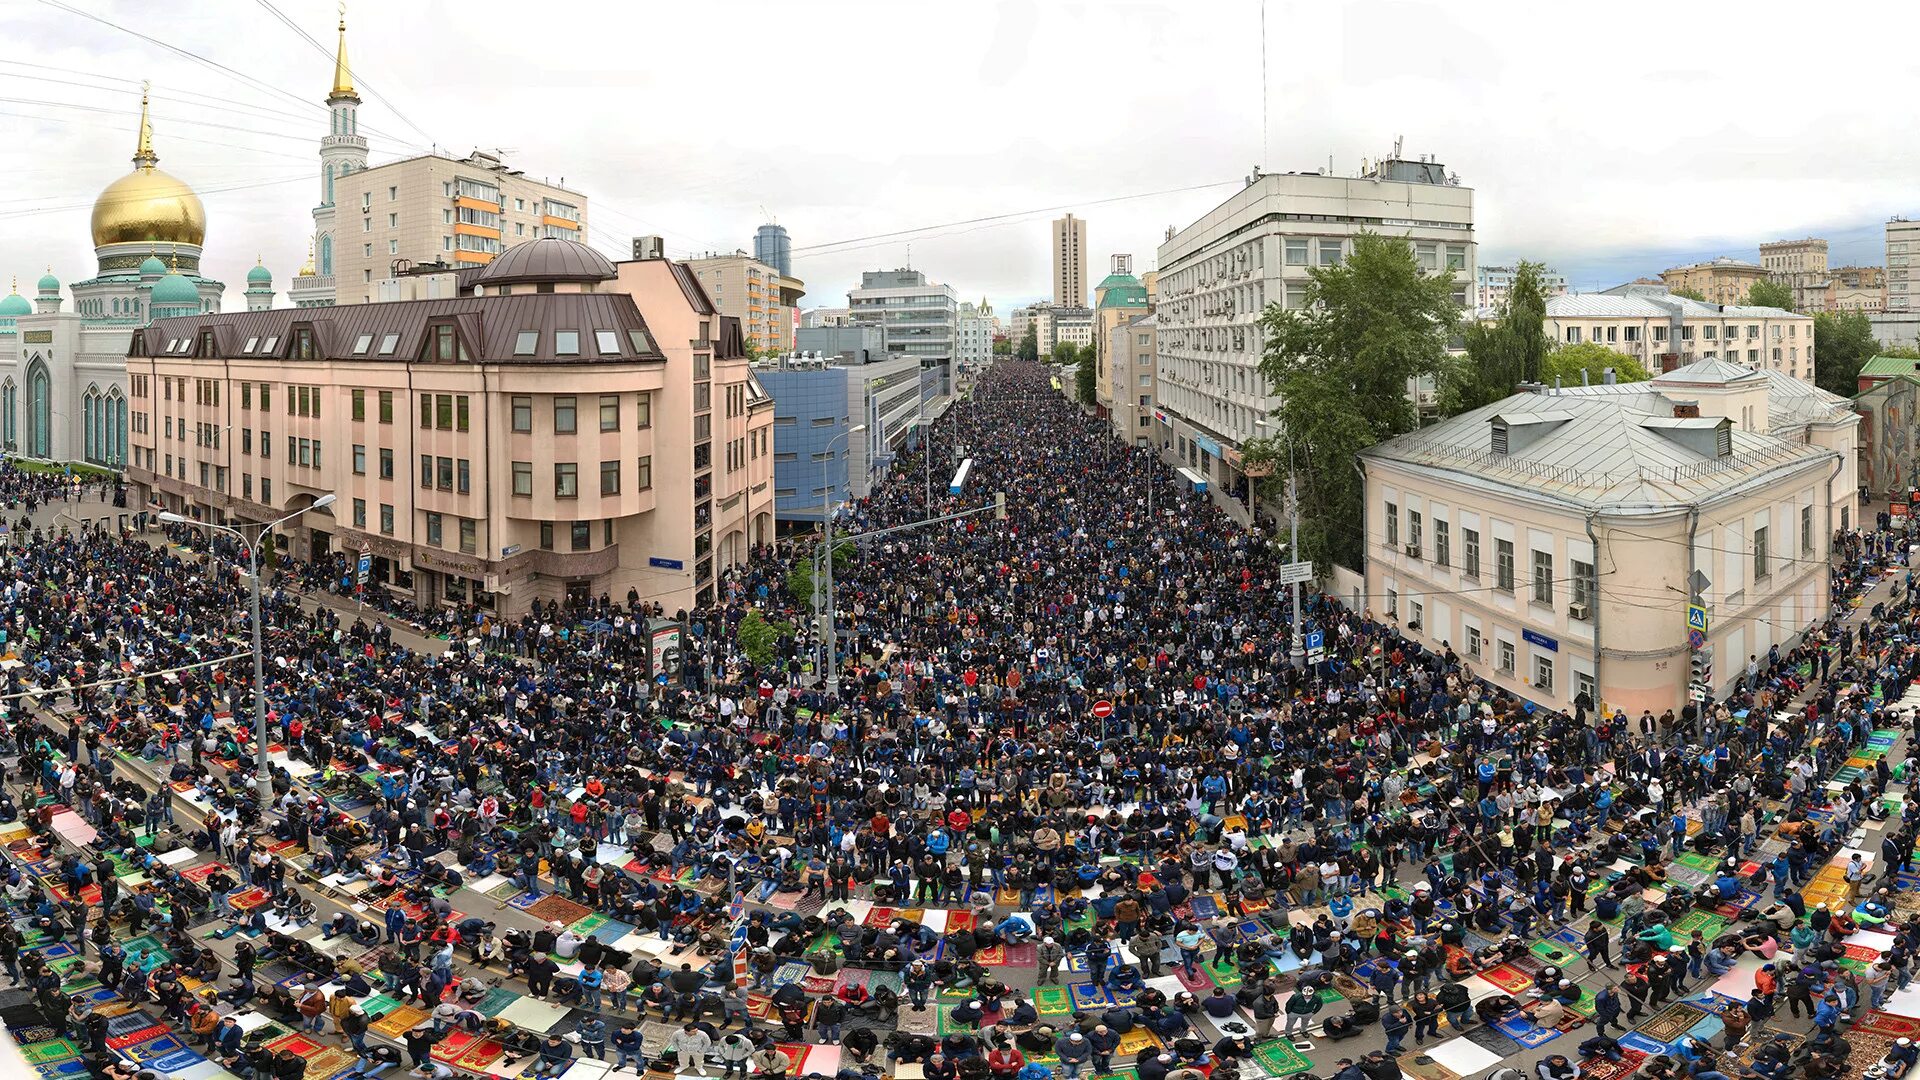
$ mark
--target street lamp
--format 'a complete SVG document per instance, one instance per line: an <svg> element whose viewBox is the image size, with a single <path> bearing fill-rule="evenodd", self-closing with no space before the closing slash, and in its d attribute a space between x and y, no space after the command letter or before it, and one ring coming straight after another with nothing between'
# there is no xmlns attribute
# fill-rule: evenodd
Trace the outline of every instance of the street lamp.
<svg viewBox="0 0 1920 1080"><path fill-rule="evenodd" d="M191 518L172 512L164 512L159 515L160 522L198 527L227 533L237 538L248 551L250 608L253 661L253 713L257 760L257 785L262 820L275 797L270 770L264 694L264 657L261 606L261 587L259 571L259 550L273 529L309 511L327 507L336 501L336 496L329 492L306 507L259 526L252 541L237 528Z"/></svg>
<svg viewBox="0 0 1920 1080"><path fill-rule="evenodd" d="M823 557L825 581L824 602L818 617L823 624L826 668L824 676L829 694L837 698L839 689L836 652L837 643L834 610L833 555L833 486L826 463L832 460L831 453L834 443L866 431L867 424L853 426L829 440L822 463L823 479L828 481L826 485L827 491L822 513L824 536Z"/></svg>

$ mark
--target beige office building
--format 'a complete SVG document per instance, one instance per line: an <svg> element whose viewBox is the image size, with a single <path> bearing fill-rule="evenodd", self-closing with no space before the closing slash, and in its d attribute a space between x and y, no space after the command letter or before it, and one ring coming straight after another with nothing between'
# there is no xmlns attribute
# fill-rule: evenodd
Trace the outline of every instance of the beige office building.
<svg viewBox="0 0 1920 1080"><path fill-rule="evenodd" d="M1712 356L1756 370L1771 370L1812 382L1815 369L1814 320L1811 316L1776 308L1705 303L1672 295L1660 286L1627 285L1608 293L1555 295L1547 300L1543 329L1556 341L1564 344L1595 343L1632 357L1656 375Z"/></svg>
<svg viewBox="0 0 1920 1080"><path fill-rule="evenodd" d="M1808 237L1798 240L1786 240L1760 244L1760 266L1771 279L1787 286L1792 290L1794 310L1808 312L1823 310L1828 281L1828 243L1825 239Z"/></svg>
<svg viewBox="0 0 1920 1080"><path fill-rule="evenodd" d="M1086 238L1085 221L1068 214L1052 222L1053 240L1053 273L1054 289L1053 302L1056 306L1081 308L1087 305L1086 270Z"/></svg>
<svg viewBox="0 0 1920 1080"><path fill-rule="evenodd" d="M1519 394L1364 450L1366 582L1345 584L1343 598L1430 647L1453 649L1474 675L1541 705L1568 711L1578 695L1633 716L1683 706L1692 669L1686 603L1695 570L1702 574L1716 692L1744 672L1748 657L1790 645L1829 613L1829 537L1852 526L1859 418L1843 399L1781 374L1705 359L1646 382Z"/></svg>
<svg viewBox="0 0 1920 1080"><path fill-rule="evenodd" d="M1886 273L1886 296L1884 310L1888 313L1903 313L1920 310L1920 274L1913 273L1913 268L1920 265L1915 259L1920 256L1920 220L1909 220L1901 215L1888 220L1885 227Z"/></svg>
<svg viewBox="0 0 1920 1080"><path fill-rule="evenodd" d="M1153 446L1154 433L1156 340L1154 315L1150 313L1135 315L1106 329L1096 388L1099 406L1108 410L1108 418L1118 437L1135 446Z"/></svg>
<svg viewBox="0 0 1920 1080"><path fill-rule="evenodd" d="M758 354L792 352L798 301L804 294L804 283L798 279L781 275L777 269L740 251L725 255L711 255L686 261L722 314L740 319L750 348Z"/></svg>
<svg viewBox="0 0 1920 1080"><path fill-rule="evenodd" d="M751 375L737 322L717 314L689 270L663 259L613 264L583 245L550 238L518 247L469 277L456 298L161 318L135 336L127 361L131 389L130 478L145 500L215 523L269 521L333 493L338 502L300 518L283 545L300 558L368 552L374 578L423 605L470 604L508 616L525 611L534 600L657 599L670 611L711 601L717 573L745 559L749 536L771 538L772 403Z"/></svg>

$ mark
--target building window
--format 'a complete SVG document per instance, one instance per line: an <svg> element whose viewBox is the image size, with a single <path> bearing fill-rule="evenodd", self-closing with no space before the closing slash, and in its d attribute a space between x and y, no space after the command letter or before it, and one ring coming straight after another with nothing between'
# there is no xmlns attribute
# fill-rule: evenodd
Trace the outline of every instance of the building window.
<svg viewBox="0 0 1920 1080"><path fill-rule="evenodd" d="M1759 527L1753 531L1753 572L1756 580L1768 577L1770 573L1769 558L1769 528Z"/></svg>
<svg viewBox="0 0 1920 1080"><path fill-rule="evenodd" d="M351 404L351 419L356 422L363 422L365 418L365 410L366 402L364 389L357 388L352 391Z"/></svg>
<svg viewBox="0 0 1920 1080"><path fill-rule="evenodd" d="M446 491L453 490L454 473L452 457L440 456L435 459L436 467L436 485L439 490Z"/></svg>
<svg viewBox="0 0 1920 1080"><path fill-rule="evenodd" d="M1318 241L1319 266L1328 267L1338 265L1340 261L1342 252L1342 241L1338 239L1322 238Z"/></svg>
<svg viewBox="0 0 1920 1080"><path fill-rule="evenodd" d="M1503 639L1497 639L1497 667L1500 672L1511 675L1515 672L1516 652L1514 644L1510 641Z"/></svg>
<svg viewBox="0 0 1920 1080"><path fill-rule="evenodd" d="M636 490L646 490L651 488L651 456L639 457L636 472Z"/></svg>
<svg viewBox="0 0 1920 1080"><path fill-rule="evenodd" d="M475 553L477 548L477 524L474 519L462 518L459 525L460 551L469 554Z"/></svg>
<svg viewBox="0 0 1920 1080"><path fill-rule="evenodd" d="M1467 653L1470 659L1477 661L1483 660L1484 645L1482 635L1476 627L1469 626L1465 627Z"/></svg>
<svg viewBox="0 0 1920 1080"><path fill-rule="evenodd" d="M516 496L529 496L533 495L532 463L525 461L515 461L511 463L512 477L512 494Z"/></svg>
<svg viewBox="0 0 1920 1080"><path fill-rule="evenodd" d="M392 391L379 391L379 422L383 424L389 424L393 423L394 396Z"/></svg>
<svg viewBox="0 0 1920 1080"><path fill-rule="evenodd" d="M433 395L426 393L420 393L419 398L420 427L424 429L431 429L433 425Z"/></svg>
<svg viewBox="0 0 1920 1080"><path fill-rule="evenodd" d="M1800 511L1800 528L1801 550L1803 554L1812 554L1814 550L1812 516L1812 506L1803 506Z"/></svg>
<svg viewBox="0 0 1920 1080"><path fill-rule="evenodd" d="M453 396L448 394L438 394L435 398L435 428L439 430L451 430L454 425L454 409Z"/></svg>
<svg viewBox="0 0 1920 1080"><path fill-rule="evenodd" d="M621 463L617 460L610 460L601 462L600 469L600 495L605 496L614 496L620 493L620 469Z"/></svg>
<svg viewBox="0 0 1920 1080"><path fill-rule="evenodd" d="M600 399L600 430L605 433L619 430L620 401L617 395L603 395Z"/></svg>
<svg viewBox="0 0 1920 1080"><path fill-rule="evenodd" d="M559 356L579 356L579 332L572 330L557 330L555 334L555 353Z"/></svg>
<svg viewBox="0 0 1920 1080"><path fill-rule="evenodd" d="M433 483L433 456L424 454L419 456L420 476L420 488L431 488Z"/></svg>
<svg viewBox="0 0 1920 1080"><path fill-rule="evenodd" d="M461 458L456 461L457 471L456 491L461 495L470 494L470 459Z"/></svg>
<svg viewBox="0 0 1920 1080"><path fill-rule="evenodd" d="M1385 506L1385 516L1384 523L1386 544L1390 547L1397 547L1399 540L1399 515L1397 505L1389 501Z"/></svg>
<svg viewBox="0 0 1920 1080"><path fill-rule="evenodd" d="M1418 554L1422 549L1422 516L1419 512L1410 510L1408 516L1409 521L1408 536L1408 547Z"/></svg>
<svg viewBox="0 0 1920 1080"><path fill-rule="evenodd" d="M1533 594L1532 599L1535 604L1551 605L1553 601L1553 557L1551 553L1535 550L1532 554Z"/></svg>
<svg viewBox="0 0 1920 1080"><path fill-rule="evenodd" d="M1285 243L1285 251L1284 256L1285 264L1289 266L1305 266L1309 264L1309 241L1305 238L1286 238Z"/></svg>
<svg viewBox="0 0 1920 1080"><path fill-rule="evenodd" d="M426 532L426 543L430 546L437 547L441 546L443 538L443 519L440 513L430 511L425 514Z"/></svg>
<svg viewBox="0 0 1920 1080"><path fill-rule="evenodd" d="M1397 617L1398 594L1396 590L1389 588L1386 593L1385 602L1385 614L1390 617Z"/></svg>
<svg viewBox="0 0 1920 1080"><path fill-rule="evenodd" d="M573 521L570 528L570 546L572 551L586 551L591 549L591 533L590 522L584 521Z"/></svg>
<svg viewBox="0 0 1920 1080"><path fill-rule="evenodd" d="M540 522L540 549L545 550L553 550L553 522Z"/></svg>
<svg viewBox="0 0 1920 1080"><path fill-rule="evenodd" d="M352 470L355 475L365 475L366 467L366 447L362 444L353 444L352 451Z"/></svg>
<svg viewBox="0 0 1920 1080"><path fill-rule="evenodd" d="M391 536L395 533L395 514L393 505L382 503L380 510L380 533Z"/></svg>
<svg viewBox="0 0 1920 1080"><path fill-rule="evenodd" d="M1436 519L1434 523L1434 563L1437 568L1446 568L1450 566L1450 524L1445 520Z"/></svg>
<svg viewBox="0 0 1920 1080"><path fill-rule="evenodd" d="M1571 564L1571 588L1573 604L1591 612L1597 590L1597 581L1594 564L1573 560Z"/></svg>
<svg viewBox="0 0 1920 1080"><path fill-rule="evenodd" d="M456 395L456 414L455 429L464 432L470 429L470 397L466 395Z"/></svg>
<svg viewBox="0 0 1920 1080"><path fill-rule="evenodd" d="M1549 655L1536 654L1534 658L1534 686L1538 689L1550 692L1554 689L1555 675L1555 666L1553 658Z"/></svg>
<svg viewBox="0 0 1920 1080"><path fill-rule="evenodd" d="M575 397L566 396L554 398L554 430L556 434L574 434L577 429L577 402Z"/></svg>
<svg viewBox="0 0 1920 1080"><path fill-rule="evenodd" d="M352 522L354 527L365 529L367 521L367 502L361 498L354 498L352 504Z"/></svg>
<svg viewBox="0 0 1920 1080"><path fill-rule="evenodd" d="M555 497L560 498L577 498L577 463L556 463L554 467L555 483Z"/></svg>
<svg viewBox="0 0 1920 1080"><path fill-rule="evenodd" d="M518 433L531 433L531 417L532 409L531 398L527 396L516 396L511 399L511 417L512 431Z"/></svg>
<svg viewBox="0 0 1920 1080"><path fill-rule="evenodd" d="M1511 541L1496 539L1496 586L1500 591L1510 594L1514 593L1514 549Z"/></svg>
<svg viewBox="0 0 1920 1080"><path fill-rule="evenodd" d="M380 468L380 479L385 480L393 480L395 473L395 466L394 451L390 448L381 448L379 452Z"/></svg>

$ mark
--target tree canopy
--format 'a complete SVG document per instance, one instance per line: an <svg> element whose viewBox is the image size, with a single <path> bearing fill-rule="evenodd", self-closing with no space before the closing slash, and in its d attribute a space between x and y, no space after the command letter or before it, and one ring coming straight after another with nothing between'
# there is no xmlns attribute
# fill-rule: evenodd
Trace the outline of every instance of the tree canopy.
<svg viewBox="0 0 1920 1080"><path fill-rule="evenodd" d="M1039 360L1037 329L1029 322L1017 347L1017 355L1020 360L1035 361Z"/></svg>
<svg viewBox="0 0 1920 1080"><path fill-rule="evenodd" d="M1751 285L1745 302L1751 306L1772 307L1790 311L1794 309L1794 299L1791 287L1783 283L1768 279L1761 279Z"/></svg>
<svg viewBox="0 0 1920 1080"><path fill-rule="evenodd" d="M1856 392L1858 375L1864 363L1882 350L1872 334L1872 326L1866 314L1861 312L1819 312L1814 315L1815 365L1815 383L1821 388L1843 396L1850 396Z"/></svg>
<svg viewBox="0 0 1920 1080"><path fill-rule="evenodd" d="M1542 360L1552 347L1552 340L1544 333L1545 292L1541 282L1542 264L1523 261L1518 265L1508 294L1493 320L1472 322L1463 332L1466 354L1449 358L1442 369L1439 384L1439 404L1442 414L1452 416L1513 394L1518 383L1540 379Z"/></svg>
<svg viewBox="0 0 1920 1080"><path fill-rule="evenodd" d="M1672 296L1682 297L1700 302L1706 302L1706 296L1695 289L1670 289L1669 292Z"/></svg>
<svg viewBox="0 0 1920 1080"><path fill-rule="evenodd" d="M1358 568L1364 556L1363 484L1355 464L1358 452L1382 440L1412 430L1417 419L1408 384L1417 377L1438 375L1447 358L1446 341L1459 320L1450 274L1425 275L1405 239L1364 232L1355 237L1349 257L1338 265L1312 268L1303 307L1291 310L1270 303L1260 317L1267 340L1260 369L1281 403L1273 414L1279 422L1279 452L1290 452L1297 469L1300 532L1305 556Z"/></svg>
<svg viewBox="0 0 1920 1080"><path fill-rule="evenodd" d="M1604 382L1604 370L1614 368L1616 382L1625 383L1644 381L1651 378L1651 372L1636 358L1593 342L1563 344L1549 353L1542 369L1542 382L1552 384L1557 379L1565 386L1581 385L1583 371L1590 384L1598 385Z"/></svg>

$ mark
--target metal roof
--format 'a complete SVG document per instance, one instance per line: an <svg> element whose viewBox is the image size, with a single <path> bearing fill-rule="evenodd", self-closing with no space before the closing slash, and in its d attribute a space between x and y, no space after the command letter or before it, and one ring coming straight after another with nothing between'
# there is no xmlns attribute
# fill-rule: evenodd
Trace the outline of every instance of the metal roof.
<svg viewBox="0 0 1920 1080"><path fill-rule="evenodd" d="M1836 452L1772 436L1734 429L1730 458L1710 456L1666 432L1673 431L1670 402L1656 393L1542 393L1521 393L1361 451L1361 457L1504 491L1509 495L1617 513L1658 512L1741 493L1783 468L1795 471L1833 460ZM1514 454L1497 454L1492 451L1491 421L1497 417L1513 425L1534 418L1554 419ZM1725 422L1723 418L1709 418L1710 425Z"/></svg>
<svg viewBox="0 0 1920 1080"><path fill-rule="evenodd" d="M665 360L632 297L621 293L518 293L506 296L469 297L185 316L161 319L133 335L128 356L149 357L205 355L196 345L203 331L211 331L215 337L213 355L230 359L293 359L294 329L307 328L313 332L315 357L322 359L409 362L422 360L432 326L452 323L472 363L609 363ZM577 332L577 353L559 353L557 332ZM604 353L595 331L614 330L613 351ZM522 332L535 332L530 351L520 348ZM176 341L183 343L176 352L168 348ZM637 348L632 331L640 334Z"/></svg>
<svg viewBox="0 0 1920 1080"><path fill-rule="evenodd" d="M1720 386L1741 382L1750 383L1764 380L1765 376L1757 370L1714 357L1706 357L1653 377L1650 381L1657 386Z"/></svg>
<svg viewBox="0 0 1920 1080"><path fill-rule="evenodd" d="M492 287L520 283L597 282L614 279L618 275L608 258L586 245L555 237L544 237L515 244L491 260L465 284Z"/></svg>
<svg viewBox="0 0 1920 1080"><path fill-rule="evenodd" d="M1862 377L1889 377L1894 375L1920 373L1920 360L1907 357L1876 355L1863 364L1858 374Z"/></svg>

